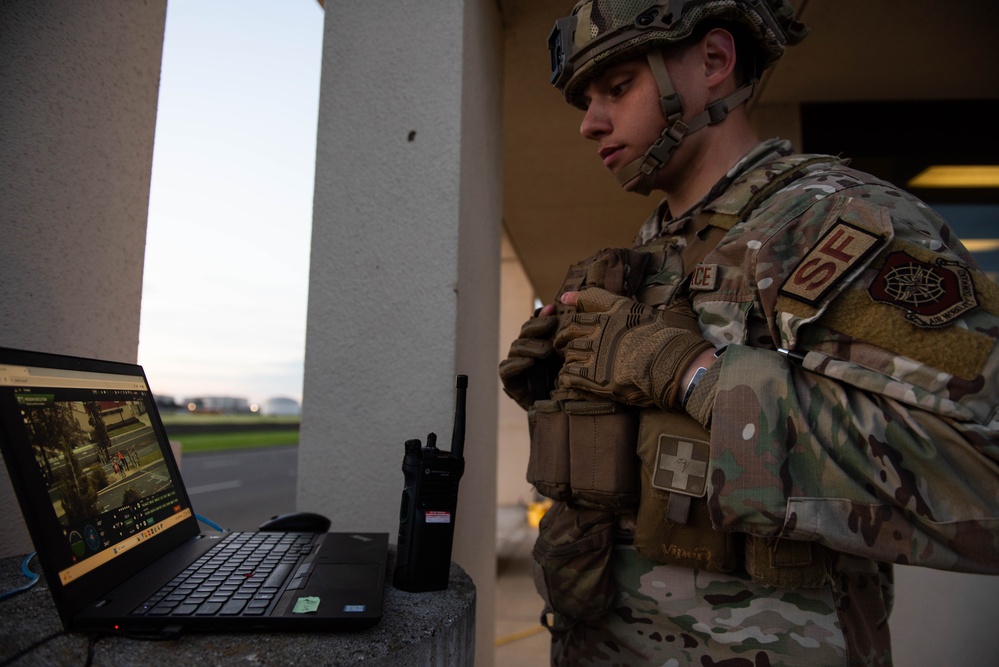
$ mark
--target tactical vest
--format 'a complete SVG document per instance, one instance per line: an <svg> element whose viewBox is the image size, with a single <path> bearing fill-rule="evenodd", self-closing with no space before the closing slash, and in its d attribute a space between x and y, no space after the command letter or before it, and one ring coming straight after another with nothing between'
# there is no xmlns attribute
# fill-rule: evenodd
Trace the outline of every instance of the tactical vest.
<svg viewBox="0 0 999 667"><path fill-rule="evenodd" d="M642 555L653 560L722 572L732 571L741 563L753 578L767 585L783 587L814 587L824 584L829 555L824 548L809 543L759 538L714 530L708 515L706 502L711 436L702 425L684 412L645 409L640 412L637 447L640 463L640 499L635 526L635 546ZM822 155L794 155L759 166L738 177L724 193L693 215L680 236L662 236L639 246L638 251L650 253L649 270L636 292L636 299L651 306L664 306L680 296L687 296L691 284L710 289L717 278L702 262L732 228L749 217L765 200L818 166L839 164L840 160Z"/></svg>
<svg viewBox="0 0 999 667"><path fill-rule="evenodd" d="M636 250L651 255L645 277L636 292L636 298L646 304L657 306L668 304L676 297L681 286L688 281L703 282L711 279L707 276L695 275L704 257L719 244L727 232L746 219L768 198L821 165L836 166L844 161L826 155L792 155L755 167L737 178L721 195L694 214L681 236L662 236L636 246ZM662 214L657 210L649 219L655 219Z"/></svg>
<svg viewBox="0 0 999 667"><path fill-rule="evenodd" d="M531 430L531 452L527 478L542 494L559 501L560 516L573 506L615 515L634 516L634 545L642 555L655 561L727 573L742 565L755 580L774 587L817 587L825 584L831 553L819 545L716 531L710 523L706 501L710 436L703 426L685 413L652 409L637 410L614 402L553 392L549 400L539 401L528 411ZM643 262L644 276L633 291L636 299L649 305L664 306L686 292L691 282L708 283L712 276L698 274L703 260L721 241L724 236L772 195L821 165L834 166L842 162L830 156L793 154L754 168L737 178L720 196L695 213L680 234L655 238L634 249L650 258ZM535 555L543 569L547 551L540 546L553 542L544 523Z"/></svg>

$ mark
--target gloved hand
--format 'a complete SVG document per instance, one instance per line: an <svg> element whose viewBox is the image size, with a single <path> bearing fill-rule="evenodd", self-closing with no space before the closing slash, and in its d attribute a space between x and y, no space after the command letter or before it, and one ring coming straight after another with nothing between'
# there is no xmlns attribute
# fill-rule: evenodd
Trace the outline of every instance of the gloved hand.
<svg viewBox="0 0 999 667"><path fill-rule="evenodd" d="M532 317L523 325L519 337L512 342L508 357L499 364L499 375L506 393L526 410L539 398L547 399L549 391L554 388L554 380L561 363L561 358L555 354L551 341L560 319L556 316Z"/></svg>
<svg viewBox="0 0 999 667"><path fill-rule="evenodd" d="M700 335L695 314L687 300L673 304L669 309L661 311L628 298L614 295L602 289L585 289L578 294L578 313L565 321L557 332L554 343L555 349L564 353L565 363L558 377L558 387L583 390L624 403L645 407L656 406L665 409L677 408L682 374L699 354L714 347Z"/></svg>
<svg viewBox="0 0 999 667"><path fill-rule="evenodd" d="M643 278L651 257L648 253L622 248L605 248L586 259L570 267L555 299L555 313L561 316L574 311L572 307L566 307L558 299L566 292L592 288L600 288L619 295L633 296Z"/></svg>
<svg viewBox="0 0 999 667"><path fill-rule="evenodd" d="M556 299L555 303L545 307L543 316L533 318L524 324L519 337L512 343L508 356L499 366L499 375L506 393L526 410L537 400L548 399L550 391L555 388L555 380L562 364L561 354L553 354L552 337L561 321L571 317L575 310L564 305ZM557 296L569 291L574 291L587 287L600 287L616 294L632 294L643 276L650 258L648 254L620 248L607 248L570 267ZM569 392L569 396L582 400L594 398L583 394Z"/></svg>

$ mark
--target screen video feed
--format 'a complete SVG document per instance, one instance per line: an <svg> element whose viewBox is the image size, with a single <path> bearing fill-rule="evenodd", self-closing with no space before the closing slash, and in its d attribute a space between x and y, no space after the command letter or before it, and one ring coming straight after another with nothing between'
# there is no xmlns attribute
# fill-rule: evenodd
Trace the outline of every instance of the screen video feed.
<svg viewBox="0 0 999 667"><path fill-rule="evenodd" d="M101 562L122 552L163 525L164 521L181 511L176 490L151 423L143 394L135 392L101 391L83 401L66 398L67 391L48 393L36 389L16 395L32 450L48 492L54 512L67 540L70 566L101 553Z"/></svg>

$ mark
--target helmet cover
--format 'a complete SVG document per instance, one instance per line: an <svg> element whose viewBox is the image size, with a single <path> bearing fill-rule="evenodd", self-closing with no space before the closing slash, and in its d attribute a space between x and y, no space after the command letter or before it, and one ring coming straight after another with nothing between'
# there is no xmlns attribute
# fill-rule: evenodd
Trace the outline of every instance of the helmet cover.
<svg viewBox="0 0 999 667"><path fill-rule="evenodd" d="M548 43L552 61L551 83L562 91L567 102L582 108L581 94L586 85L610 64L644 53L652 49L680 42L693 34L695 28L705 20L717 20L737 23L747 28L763 58L759 71L769 67L783 55L786 46L800 43L808 33L807 28L795 20L790 3L786 0L580 0L569 16L558 20L549 37Z"/></svg>

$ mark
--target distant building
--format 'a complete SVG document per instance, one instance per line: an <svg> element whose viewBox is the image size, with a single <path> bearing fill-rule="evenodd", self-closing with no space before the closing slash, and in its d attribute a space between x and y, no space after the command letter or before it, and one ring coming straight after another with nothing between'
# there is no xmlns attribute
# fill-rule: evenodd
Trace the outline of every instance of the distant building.
<svg viewBox="0 0 999 667"><path fill-rule="evenodd" d="M155 394L153 395L154 401L160 412L168 412L170 413L188 409L187 408L186 404L178 403L174 396L159 395Z"/></svg>
<svg viewBox="0 0 999 667"><path fill-rule="evenodd" d="M276 397L268 400L261 406L261 414L273 416L296 416L301 414L301 407L297 400L285 397Z"/></svg>
<svg viewBox="0 0 999 667"><path fill-rule="evenodd" d="M245 398L218 396L187 398L187 407L190 412L221 413L247 413L251 412L249 401Z"/></svg>

